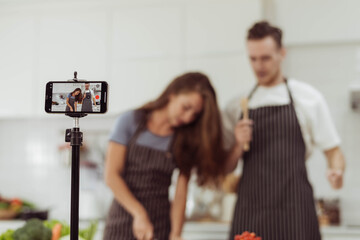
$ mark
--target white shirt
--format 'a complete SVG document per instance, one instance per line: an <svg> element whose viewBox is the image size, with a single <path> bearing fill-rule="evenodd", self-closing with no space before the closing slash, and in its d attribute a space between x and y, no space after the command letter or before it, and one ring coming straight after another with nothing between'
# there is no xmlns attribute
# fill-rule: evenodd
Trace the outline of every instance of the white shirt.
<svg viewBox="0 0 360 240"><path fill-rule="evenodd" d="M295 109L303 137L306 147L306 159L310 156L315 146L318 147L322 150L327 150L340 145L341 141L335 127L325 100L321 93L308 84L292 79L288 79L288 85L293 98ZM249 109L254 109L259 107L290 104L290 98L285 83L282 83L272 87L259 86L252 96L248 103ZM223 121L225 133L225 142L228 149L233 145L235 140L234 135L234 129L236 124L240 117L241 113L240 102L241 98L247 97L252 89L247 89L241 96L234 99L228 104L223 114Z"/></svg>

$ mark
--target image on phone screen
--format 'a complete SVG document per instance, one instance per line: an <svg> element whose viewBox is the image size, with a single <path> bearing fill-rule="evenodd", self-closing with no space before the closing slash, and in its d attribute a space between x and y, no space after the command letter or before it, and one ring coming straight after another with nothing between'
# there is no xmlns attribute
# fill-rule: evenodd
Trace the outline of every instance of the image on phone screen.
<svg viewBox="0 0 360 240"><path fill-rule="evenodd" d="M106 95L105 82L49 82L47 85L46 110L47 112L56 113L66 113L70 112L89 113L102 113L106 111L106 101L102 101Z"/></svg>

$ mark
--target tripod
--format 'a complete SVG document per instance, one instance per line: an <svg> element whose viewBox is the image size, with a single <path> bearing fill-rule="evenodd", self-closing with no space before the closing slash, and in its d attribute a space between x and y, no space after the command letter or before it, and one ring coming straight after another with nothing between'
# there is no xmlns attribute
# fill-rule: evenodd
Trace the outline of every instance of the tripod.
<svg viewBox="0 0 360 240"><path fill-rule="evenodd" d="M66 129L65 138L65 142L70 142L72 149L71 185L71 205L70 228L70 240L78 240L79 226L79 190L80 156L80 146L82 145L83 135L80 130L79 123L79 118L87 116L87 114L83 113L70 112L65 114L66 115L74 118L74 127L71 129ZM77 76L77 72L74 72L74 77L73 81L78 82Z"/></svg>

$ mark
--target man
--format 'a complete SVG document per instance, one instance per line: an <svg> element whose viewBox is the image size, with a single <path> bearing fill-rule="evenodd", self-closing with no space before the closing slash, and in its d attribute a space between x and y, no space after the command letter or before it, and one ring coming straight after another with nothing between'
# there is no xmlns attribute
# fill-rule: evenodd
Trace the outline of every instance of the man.
<svg viewBox="0 0 360 240"><path fill-rule="evenodd" d="M226 137L232 147L225 167L229 173L234 170L240 157L243 161L243 173L237 191L238 195L230 237L233 240L235 235L247 231L254 232L266 240L302 240L309 239L314 240L321 239L315 208L312 188L308 180L305 161L310 155L314 147L320 147L325 154L329 164L328 179L335 190L342 187L345 160L339 146L340 140L330 116L329 110L323 97L320 93L308 84L292 79L285 79L281 69L281 64L285 56L285 50L281 44L282 31L266 22L258 22L249 30L247 40L247 48L251 64L257 79L257 85L242 97L248 97L249 106L249 119L241 119L240 99L237 99L227 106L224 116L225 129L227 133ZM245 151L243 146L247 143L251 143L249 151Z"/></svg>
<svg viewBox="0 0 360 240"><path fill-rule="evenodd" d="M82 111L85 112L93 112L93 110L92 105L96 106L96 101L94 95L95 95L93 91L94 90L90 90L90 85L89 83L85 83L85 89L83 97L82 107Z"/></svg>

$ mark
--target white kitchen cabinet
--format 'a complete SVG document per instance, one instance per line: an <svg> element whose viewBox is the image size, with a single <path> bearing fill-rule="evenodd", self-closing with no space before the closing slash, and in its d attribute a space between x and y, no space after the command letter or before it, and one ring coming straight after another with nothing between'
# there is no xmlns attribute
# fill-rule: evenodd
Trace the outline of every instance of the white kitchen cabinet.
<svg viewBox="0 0 360 240"><path fill-rule="evenodd" d="M9 6L8 13L5 6L0 13L0 68L1 96L2 102L1 106L0 117L29 117L46 115L44 111L45 87L47 81L72 79L74 70L79 72L78 77L90 80L106 80L107 50L107 16L104 11L95 9L90 10L46 8L42 11L24 7L16 12Z"/></svg>
<svg viewBox="0 0 360 240"><path fill-rule="evenodd" d="M1 98L0 117L29 116L34 108L35 88L33 82L33 70L35 33L34 28L35 26L33 16L26 14L4 14L0 12L0 31L1 35L0 40L0 88Z"/></svg>
<svg viewBox="0 0 360 240"><path fill-rule="evenodd" d="M237 54L245 49L246 43L246 31L254 22L262 18L262 1L258 0L238 0L236 1L189 1L186 14L186 52L189 56L202 57L214 54Z"/></svg>
<svg viewBox="0 0 360 240"><path fill-rule="evenodd" d="M163 60L144 61L140 60L128 62L118 61L113 63L111 78L108 82L109 84L109 114L117 114L125 110L138 107L157 97L175 76L182 73L182 65L181 61L176 59Z"/></svg>
<svg viewBox="0 0 360 240"><path fill-rule="evenodd" d="M154 58L165 58L183 55L184 36L183 23L183 8L179 5L164 5L162 6L145 6L140 5L132 7L118 9L113 12L111 33L112 55L112 59L116 61L121 60L145 59L150 60Z"/></svg>
<svg viewBox="0 0 360 240"><path fill-rule="evenodd" d="M104 4L100 1L69 1L29 4L22 1L9 4L0 4L0 73L2 100L0 118L11 117L44 117L49 115L44 112L45 82L72 79L74 71L78 71L78 78L96 81L108 81L110 85L109 92L109 114L118 113L130 108L136 107L157 96L172 79L185 71L198 70L216 77L215 84L221 95L229 97L232 92L237 93L235 86L239 86L238 79L249 79L250 68L243 63L246 30L252 22L261 18L261 9L262 1L258 0L189 1L185 0L175 1L147 1L108 1Z"/></svg>
<svg viewBox="0 0 360 240"><path fill-rule="evenodd" d="M202 71L208 75L216 90L217 94L217 98L218 102L221 107L225 107L229 102L231 100L245 89L249 89L254 86L255 82L254 75L250 67L247 55L245 53L237 55L228 55L210 58L193 58L188 60L186 68L191 69Z"/></svg>
<svg viewBox="0 0 360 240"><path fill-rule="evenodd" d="M275 11L276 15L276 22L281 23L280 26L284 32L284 39L286 44L304 44L340 42L352 42L360 40L359 16L360 2L357 0L348 0L344 1L332 0L306 0L302 1L288 0L274 0Z"/></svg>

